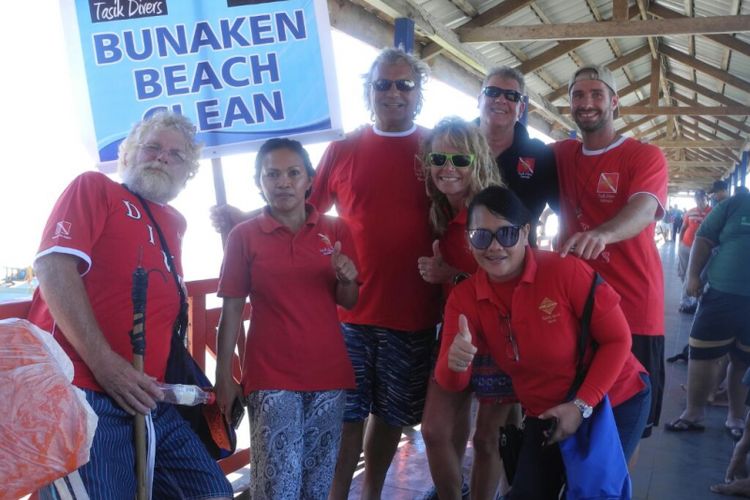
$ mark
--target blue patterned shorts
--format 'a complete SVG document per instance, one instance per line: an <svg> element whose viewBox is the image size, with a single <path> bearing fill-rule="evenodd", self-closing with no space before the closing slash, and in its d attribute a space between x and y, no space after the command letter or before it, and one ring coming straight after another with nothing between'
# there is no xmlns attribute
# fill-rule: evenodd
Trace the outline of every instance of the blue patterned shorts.
<svg viewBox="0 0 750 500"><path fill-rule="evenodd" d="M400 331L371 326L356 325L344 323L342 327L348 352L354 369L357 389L347 391L347 398L344 422L362 422L371 413L381 418L388 424L394 426L413 426L421 421L431 366L431 357L436 341L436 329L432 328L414 332Z"/></svg>
<svg viewBox="0 0 750 500"><path fill-rule="evenodd" d="M489 354L477 354L472 363L472 371L470 385L480 403L485 404L506 404L518 402L512 384L511 378L500 369Z"/></svg>

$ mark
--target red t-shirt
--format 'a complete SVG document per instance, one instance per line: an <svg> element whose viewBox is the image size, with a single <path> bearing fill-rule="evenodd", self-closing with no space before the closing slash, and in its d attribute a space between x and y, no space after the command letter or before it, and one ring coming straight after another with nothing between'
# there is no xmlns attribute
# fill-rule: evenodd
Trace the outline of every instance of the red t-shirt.
<svg viewBox="0 0 750 500"><path fill-rule="evenodd" d="M326 212L335 204L339 216L345 220L352 233L361 266L359 271L362 282L358 304L350 311L340 309L339 317L344 322L407 331L414 331L433 327L439 322L440 304L440 287L426 283L418 272L417 261L420 256L432 255L433 235L428 222L429 203L424 184L424 178L420 178L417 157L421 140L427 130L418 128L403 134L376 133L371 126L356 130L345 139L330 143L317 169L310 201L321 212Z"/></svg>
<svg viewBox="0 0 750 500"><path fill-rule="evenodd" d="M87 172L76 178L66 189L56 203L46 225L36 258L56 252L72 255L82 259L79 268L97 323L113 350L127 360L133 360L129 332L133 326L133 311L131 295L134 271L139 262L146 271L156 270L160 272L149 274L145 325L146 349L144 360L144 372L162 381L168 358L172 328L179 310L179 294L161 248L156 230L135 195L101 173ZM38 288L33 297L29 320L52 333L73 362L75 370L74 384L87 389L102 390L83 361L56 325ZM169 245L177 272L181 276L181 241L186 228L185 218L170 206L147 202Z"/></svg>
<svg viewBox="0 0 750 500"><path fill-rule="evenodd" d="M258 390L318 391L354 387L354 374L340 329L335 298L337 280L331 262L331 256L336 240L342 243L342 253L357 261L352 238L343 221L333 217L322 216L309 204L307 220L296 234L273 218L266 209L256 217L236 226L229 235L218 290L219 297L250 297L253 310L246 345L242 383L245 394Z"/></svg>
<svg viewBox="0 0 750 500"><path fill-rule="evenodd" d="M621 306L633 334L657 336L664 334L664 294L663 273L660 258L654 242L655 221L662 216L667 194L667 167L665 159L659 148L627 138L614 143L603 151L585 151L581 142L571 139L554 144L561 191L561 244L576 232L591 230L610 220L620 212L634 195L644 193L652 196L660 203L652 223L635 237L608 245L598 258L587 262L622 296Z"/></svg>
<svg viewBox="0 0 750 500"><path fill-rule="evenodd" d="M707 206L702 210L696 206L686 212L683 218L683 235L681 241L682 244L688 247L691 247L694 241L697 232L702 222L711 210L711 206Z"/></svg>
<svg viewBox="0 0 750 500"><path fill-rule="evenodd" d="M485 271L481 270L455 288L448 299L444 321L444 339L435 372L437 382L447 390L463 390L470 381L471 368L458 374L448 368L448 352L458 330L458 316L463 313L467 318L474 345L480 349L487 348L500 368L511 377L516 395L529 414L536 416L563 402L575 376L580 319L593 278L593 271L586 263L574 257L562 258L555 253L531 250L527 247L523 272L512 294L512 304L509 312L496 295ZM590 326L590 335L599 345L584 381L576 396L594 406L608 393L614 406L626 401L645 387L638 373L646 371L630 352L632 340L624 315L618 305L619 297L609 285L602 283L597 288ZM517 347L518 361L514 356L513 341ZM508 315L512 340L508 330Z"/></svg>
<svg viewBox="0 0 750 500"><path fill-rule="evenodd" d="M472 274L477 270L477 264L471 252L467 238L466 232L467 216L467 210L464 206L459 212L449 223L446 230L440 238L439 243L440 251L444 261L449 265L457 269L461 272ZM454 287L452 283L443 284L444 296L446 298Z"/></svg>

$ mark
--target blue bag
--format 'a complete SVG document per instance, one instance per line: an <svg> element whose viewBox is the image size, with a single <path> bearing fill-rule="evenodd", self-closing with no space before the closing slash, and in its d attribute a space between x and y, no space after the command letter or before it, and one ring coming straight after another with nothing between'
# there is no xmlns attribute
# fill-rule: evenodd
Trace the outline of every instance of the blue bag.
<svg viewBox="0 0 750 500"><path fill-rule="evenodd" d="M632 496L631 483L626 461L623 452L609 398L605 396L589 418L584 420L575 434L559 443L559 447L565 467L566 481L566 500L630 500Z"/></svg>

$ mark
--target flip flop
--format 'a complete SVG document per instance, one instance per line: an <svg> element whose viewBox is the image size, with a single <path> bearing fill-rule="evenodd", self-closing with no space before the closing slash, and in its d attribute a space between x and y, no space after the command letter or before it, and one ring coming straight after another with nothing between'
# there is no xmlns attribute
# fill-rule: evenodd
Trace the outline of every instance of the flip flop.
<svg viewBox="0 0 750 500"><path fill-rule="evenodd" d="M705 430L705 426L699 423L690 421L683 418L679 418L675 420L666 424L665 425L665 430L672 432L701 432Z"/></svg>
<svg viewBox="0 0 750 500"><path fill-rule="evenodd" d="M744 432L744 425L741 426L737 425L730 425L729 423L725 423L725 430L734 441L738 441L741 439Z"/></svg>

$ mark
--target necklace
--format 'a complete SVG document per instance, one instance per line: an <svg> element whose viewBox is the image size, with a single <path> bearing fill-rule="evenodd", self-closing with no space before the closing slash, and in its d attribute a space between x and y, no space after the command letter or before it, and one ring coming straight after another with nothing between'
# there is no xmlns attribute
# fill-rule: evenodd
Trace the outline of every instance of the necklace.
<svg viewBox="0 0 750 500"><path fill-rule="evenodd" d="M593 176L599 172L599 169L606 153L621 143L622 136L616 134L611 142L599 153L595 155L584 155L583 150L584 146L582 142L576 152L576 168L580 168L583 164L585 156L598 156L597 160L591 168L582 186L577 180L574 184L574 190L575 212L576 218L580 221L584 215L581 207L584 196Z"/></svg>

